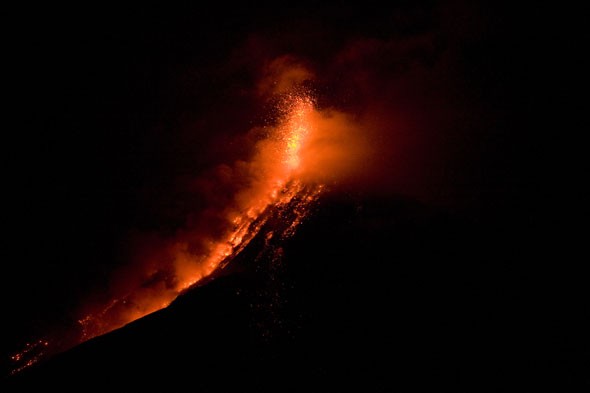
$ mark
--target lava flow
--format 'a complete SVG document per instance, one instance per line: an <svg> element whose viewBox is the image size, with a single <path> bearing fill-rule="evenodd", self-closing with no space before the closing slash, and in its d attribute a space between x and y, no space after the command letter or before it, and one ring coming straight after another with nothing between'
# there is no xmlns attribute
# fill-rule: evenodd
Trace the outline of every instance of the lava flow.
<svg viewBox="0 0 590 393"><path fill-rule="evenodd" d="M316 198L320 188L306 188L296 177L301 165L300 153L313 127L311 115L314 110L313 101L308 96L294 96L284 101L282 110L284 114L279 125L268 138L258 143L258 149L252 160L252 171L258 172L247 185L234 196L234 201L222 214L228 228L221 238L207 240L204 251L197 255L190 252L187 242L177 241L172 247L174 271L173 284L160 287L155 291L151 288L140 287L122 297L115 299L102 309L78 320L82 327L82 339L85 340L105 333L167 306L183 291L208 276L220 266L222 262L239 252L256 234L263 223L259 219L264 211L271 207L284 205L305 190L312 198Z"/></svg>
<svg viewBox="0 0 590 393"><path fill-rule="evenodd" d="M249 179L245 186L233 196L233 201L221 213L225 229L222 234L199 240L201 247L198 253L194 252L185 236L180 236L169 244L166 251L168 261L159 263L169 269L172 265L172 274L166 269L166 279L159 278L164 268L160 268L157 261L151 274L146 274L137 285L88 312L79 318L77 332L68 339L57 340L45 338L27 346L23 351L12 356L14 373L33 364L45 356L63 351L86 340L112 331L148 314L168 306L180 293L227 264L260 230L270 215L265 213L272 210L279 211L288 207L296 210L290 215L291 223L282 235L289 236L308 212L310 207L317 199L323 188L319 181L311 181L303 175L311 170L306 158L311 155L306 150L321 118L310 96L305 94L290 94L280 102L278 125L269 128L268 136L257 143L255 153L248 164Z"/></svg>

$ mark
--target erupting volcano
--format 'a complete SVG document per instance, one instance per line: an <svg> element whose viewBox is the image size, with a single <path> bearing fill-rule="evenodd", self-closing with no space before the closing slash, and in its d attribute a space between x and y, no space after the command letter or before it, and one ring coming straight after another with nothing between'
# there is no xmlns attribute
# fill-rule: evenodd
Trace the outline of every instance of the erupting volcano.
<svg viewBox="0 0 590 393"><path fill-rule="evenodd" d="M256 234L265 221L265 211L287 204L296 196L310 202L316 199L321 189L319 185L304 185L299 179L298 173L305 164L301 162L301 152L305 147L306 138L313 130L312 114L314 110L311 98L304 96L292 96L282 101L282 109L283 117L278 120L278 125L270 130L267 138L259 142L256 154L252 159L260 173L256 173L256 180L237 193L234 198L235 203L225 209L223 218L226 222L228 228L219 239L212 239L207 242L207 246L202 254L192 254L187 248L187 244L175 243L176 252L174 256L172 285L166 284L163 288L149 289L150 293L145 294L143 286L121 298L113 299L104 309L86 316L79 321L83 330L83 340L105 333L161 308L165 307L183 291L195 284L229 262ZM159 275L157 270L153 276Z"/></svg>
<svg viewBox="0 0 590 393"><path fill-rule="evenodd" d="M234 167L245 167L245 183L232 198L230 205L224 208L221 214L224 229L221 234L205 239L186 239L186 234L179 236L170 243L165 255L171 259L155 264L137 285L121 295L113 298L79 319L79 332L67 332L79 335L79 339L64 338L45 338L27 345L23 351L12 356L15 366L13 373L33 364L45 356L65 350L70 346L109 332L155 311L166 307L181 293L228 264L254 238L271 215L288 208L294 210L289 215L289 225L280 236L289 236L294 232L322 191L324 185L314 180L313 160L309 159L313 152L314 140L321 131L322 114L315 109L312 95L300 93L289 93L280 98L277 118L272 125L264 127L264 137L256 143L255 152L248 162L237 162ZM198 251L190 250L195 241L203 247Z"/></svg>
<svg viewBox="0 0 590 393"><path fill-rule="evenodd" d="M583 198L577 191L581 158L569 133L580 129L575 115L580 105L567 103L576 74L576 33L571 7L550 6L445 0L430 2L387 2L381 6L294 2L263 5L191 2L179 7L63 7L52 2L12 13L9 42L5 47L7 115L3 117L3 194L2 335L0 339L0 392L52 390L245 392L534 391L589 391L586 300L589 296L581 259L584 233L578 230Z"/></svg>

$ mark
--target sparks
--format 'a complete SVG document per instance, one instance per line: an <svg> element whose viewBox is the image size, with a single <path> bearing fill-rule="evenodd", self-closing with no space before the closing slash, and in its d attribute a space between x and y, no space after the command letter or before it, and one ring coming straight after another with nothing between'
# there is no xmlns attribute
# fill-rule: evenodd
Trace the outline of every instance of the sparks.
<svg viewBox="0 0 590 393"><path fill-rule="evenodd" d="M287 129L285 139L286 143L285 156L285 162L289 170L296 170L301 164L300 150L301 150L304 142L310 131L310 121L309 116L313 110L313 103L308 99L297 99L293 107L289 120L286 124Z"/></svg>

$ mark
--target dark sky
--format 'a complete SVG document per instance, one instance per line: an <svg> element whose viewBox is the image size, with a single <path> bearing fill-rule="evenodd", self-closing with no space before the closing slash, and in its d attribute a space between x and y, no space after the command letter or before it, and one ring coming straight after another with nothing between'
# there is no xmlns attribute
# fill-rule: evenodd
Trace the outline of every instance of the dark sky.
<svg viewBox="0 0 590 393"><path fill-rule="evenodd" d="M169 234L184 226L189 215L207 208L208 198L192 185L209 169L248 153L238 138L263 120L271 105L256 93L265 68L274 59L287 56L306 65L314 74L313 88L320 106L348 113L366 127L369 140L376 146L375 155L344 182L346 190L390 195L401 194L492 225L523 228L525 241L535 244L547 238L560 245L565 239L548 235L536 225L565 225L551 205L573 210L561 195L574 176L577 157L562 153L558 129L569 128L571 120L561 106L569 88L556 67L569 53L551 27L543 10L458 1L398 2L380 6L278 4L273 7L196 5L182 9L52 8L26 10L16 17L5 60L9 65L4 141L6 163L3 169L4 218L2 291L8 331L3 348L61 318L67 322L85 294L104 290L113 269L125 263L135 233ZM551 158L544 150L553 146Z"/></svg>

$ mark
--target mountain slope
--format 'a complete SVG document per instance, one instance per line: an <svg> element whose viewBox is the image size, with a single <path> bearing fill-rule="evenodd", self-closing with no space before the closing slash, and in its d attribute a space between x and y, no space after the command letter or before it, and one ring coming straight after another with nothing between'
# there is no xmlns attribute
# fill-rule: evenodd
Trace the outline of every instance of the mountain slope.
<svg viewBox="0 0 590 393"><path fill-rule="evenodd" d="M501 234L491 221L474 224L402 198L379 199L345 195L326 195L293 236L283 236L291 221L283 214L275 212L252 242L214 277L181 295L172 305L109 334L94 339L10 379L9 384L21 391L54 387L64 390L142 390L160 387L166 391L435 391L451 389L464 391L525 390L536 384L561 387L584 383L584 362L587 346L576 338L583 327L567 307L558 312L536 298L535 273L526 259L511 260L525 251L529 240L522 236L515 242L516 232L508 229Z"/></svg>

